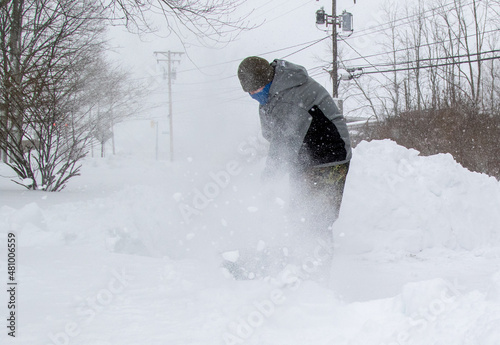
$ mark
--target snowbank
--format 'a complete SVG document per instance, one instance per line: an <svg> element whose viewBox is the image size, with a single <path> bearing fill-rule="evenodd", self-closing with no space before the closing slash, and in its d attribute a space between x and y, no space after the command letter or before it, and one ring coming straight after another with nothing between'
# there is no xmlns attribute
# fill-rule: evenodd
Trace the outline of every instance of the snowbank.
<svg viewBox="0 0 500 345"><path fill-rule="evenodd" d="M286 239L291 246L298 245L281 223L286 212L288 187L286 181L268 190L261 190L258 177L264 161L242 151L228 158L218 167L188 159L174 164L120 157L88 160L83 168L83 176L62 193L29 192L13 189L0 193L0 241L6 243L7 232L18 234L19 319L17 344L147 345L180 344L395 345L463 344L497 345L500 338L500 211L500 185L495 179L465 170L448 155L423 157L390 141L361 142L355 150L340 217L334 227L335 245L330 282L324 285L312 280L305 262L267 279L236 281L224 276L219 266L223 254L235 262L247 249L259 253ZM5 251L1 253L0 276L6 277ZM11 341L4 330L0 338Z"/></svg>
<svg viewBox="0 0 500 345"><path fill-rule="evenodd" d="M360 253L375 251L406 252L416 254L426 249L446 248L456 250L488 250L500 246L500 184L495 178L468 171L455 162L450 154L442 154L426 157L419 156L418 151L406 149L389 140L362 142L357 146L346 186L344 202L341 216L335 227L336 240L339 250Z"/></svg>

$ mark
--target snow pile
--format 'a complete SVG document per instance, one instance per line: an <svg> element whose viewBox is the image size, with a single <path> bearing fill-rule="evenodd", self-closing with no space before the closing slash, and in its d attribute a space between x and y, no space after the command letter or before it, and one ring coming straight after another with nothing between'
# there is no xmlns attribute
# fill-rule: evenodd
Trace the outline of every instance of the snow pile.
<svg viewBox="0 0 500 345"><path fill-rule="evenodd" d="M334 228L335 244L330 281L319 283L312 279L315 261L306 261L268 278L238 281L225 277L220 266L222 258L234 263L249 250L263 254L284 241L291 247L302 245L282 223L287 211L287 180L264 191L258 181L263 161L243 155L231 157L219 167L188 159L174 164L120 157L86 161L81 179L61 193L30 192L0 187L0 239L5 245L7 233L13 230L18 236L19 323L16 344L87 345L239 344L280 345L361 345L498 344L500 337L500 185L495 179L465 170L448 155L423 157L390 141L361 142L355 150L340 217ZM3 250L0 262L0 276L7 277ZM2 344L13 340L4 331L0 336ZM321 253L312 250L311 257Z"/></svg>
<svg viewBox="0 0 500 345"><path fill-rule="evenodd" d="M468 171L455 162L450 154L443 154L427 157L418 156L418 151L406 149L388 140L383 141L361 142L356 149L346 188L342 214L335 227L336 241L340 249L358 253L373 251L401 251L415 254L425 249L434 248L447 248L455 250L470 250L500 247L500 184L495 178Z"/></svg>

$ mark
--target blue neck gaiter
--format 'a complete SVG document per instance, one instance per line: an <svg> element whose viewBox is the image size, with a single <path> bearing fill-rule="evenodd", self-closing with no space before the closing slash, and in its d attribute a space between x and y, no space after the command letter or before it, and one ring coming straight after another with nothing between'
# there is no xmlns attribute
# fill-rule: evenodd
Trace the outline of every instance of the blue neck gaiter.
<svg viewBox="0 0 500 345"><path fill-rule="evenodd" d="M262 105L264 105L268 102L269 96L269 92L272 82L270 82L259 92L254 94L250 94L251 97L256 100Z"/></svg>

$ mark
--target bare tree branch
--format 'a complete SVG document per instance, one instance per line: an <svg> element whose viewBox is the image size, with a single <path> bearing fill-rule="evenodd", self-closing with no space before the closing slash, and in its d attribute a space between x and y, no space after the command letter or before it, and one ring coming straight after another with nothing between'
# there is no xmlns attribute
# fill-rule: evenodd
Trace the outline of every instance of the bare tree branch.
<svg viewBox="0 0 500 345"><path fill-rule="evenodd" d="M246 1L244 0L203 0L199 1L189 0L100 0L101 5L108 10L114 22L121 20L129 29L136 31L153 30L147 16L148 13L161 13L164 17L169 31L181 37L186 30L204 43L209 44L231 41L242 31L252 29L256 25L251 25L248 20L249 13L242 16L236 15L236 9Z"/></svg>
<svg viewBox="0 0 500 345"><path fill-rule="evenodd" d="M56 191L63 189L69 179L79 174L79 161L87 154L87 145L96 126L95 118L91 116L96 98L86 86L85 80L89 74L89 68L101 62L98 58L102 53L104 24L96 18L103 18L104 9L88 0L48 0L26 1L26 7L21 6L23 0L15 0L0 10L0 52L5 58L0 68L0 79L4 82L0 87L0 94L3 105L3 113L2 122L8 125L0 127L0 147L7 153L8 159L7 163L17 174L21 184L30 189L42 189ZM22 20L13 20L17 14L22 14ZM10 37L21 37L18 43Z"/></svg>

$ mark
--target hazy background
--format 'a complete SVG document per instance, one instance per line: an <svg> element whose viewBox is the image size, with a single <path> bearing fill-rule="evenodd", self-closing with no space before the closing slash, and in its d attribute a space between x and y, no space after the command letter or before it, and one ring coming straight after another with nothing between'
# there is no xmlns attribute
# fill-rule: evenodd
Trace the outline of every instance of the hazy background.
<svg viewBox="0 0 500 345"><path fill-rule="evenodd" d="M214 160L236 150L237 145L247 137L259 133L258 104L242 91L236 76L237 65L246 56L259 55L271 61L276 58L283 58L306 67L312 76L330 91L332 86L328 73L322 69L331 59L331 37L309 47L307 42L313 42L331 34L331 27L315 26L315 12L324 5L326 13L331 14L331 1L280 0L271 2L267 0L247 1L235 15L243 15L251 12L248 20L259 27L241 33L236 39L226 44L221 43L210 47L202 44L192 35L180 37L174 34L168 35L164 25L165 19L159 15L149 17L159 30L154 34L138 35L130 33L124 27L112 27L109 31L110 44L113 49L109 54L111 59L131 73L131 78L141 82L148 81L149 85L148 97L144 100L145 110L132 119L116 126L116 151L121 154L132 154L154 159L156 131L150 120L159 120L159 159L168 159L169 154L168 123L168 83L162 76L167 62L157 62L155 51L185 52L175 66L177 74L173 87L174 143L176 159L192 158ZM337 15L346 10L354 15L354 34L348 38L349 44L362 54L373 53L376 34L370 34L371 29L384 22L383 12L378 10L384 1L367 1L337 0ZM358 54L340 41L338 45L340 53L343 57L359 58ZM357 107L346 99L345 112Z"/></svg>

